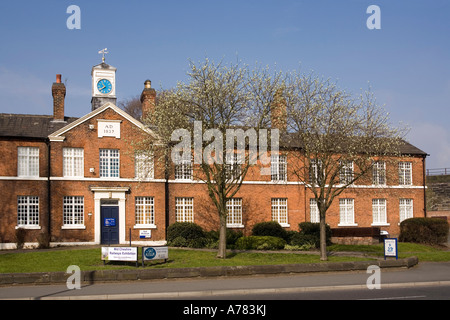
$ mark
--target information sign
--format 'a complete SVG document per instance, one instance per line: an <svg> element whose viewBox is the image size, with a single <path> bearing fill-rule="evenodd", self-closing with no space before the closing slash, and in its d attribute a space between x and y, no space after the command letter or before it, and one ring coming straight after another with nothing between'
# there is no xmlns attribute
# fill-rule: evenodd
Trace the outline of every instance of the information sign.
<svg viewBox="0 0 450 320"><path fill-rule="evenodd" d="M151 230L140 230L139 234L141 239L151 238Z"/></svg>
<svg viewBox="0 0 450 320"><path fill-rule="evenodd" d="M104 221L104 226L107 227L112 227L116 226L116 219L114 218L105 218Z"/></svg>
<svg viewBox="0 0 450 320"><path fill-rule="evenodd" d="M384 255L386 260L386 257L396 257L394 258L398 259L398 253L397 238L388 238L384 239Z"/></svg>
<svg viewBox="0 0 450 320"><path fill-rule="evenodd" d="M144 264L144 261L153 260L157 260L162 259L167 260L168 258L168 247L166 246L156 246L154 247L143 247L142 250L142 264Z"/></svg>
<svg viewBox="0 0 450 320"><path fill-rule="evenodd" d="M102 247L102 254L101 256L102 260L115 261L136 261L137 263L137 247Z"/></svg>

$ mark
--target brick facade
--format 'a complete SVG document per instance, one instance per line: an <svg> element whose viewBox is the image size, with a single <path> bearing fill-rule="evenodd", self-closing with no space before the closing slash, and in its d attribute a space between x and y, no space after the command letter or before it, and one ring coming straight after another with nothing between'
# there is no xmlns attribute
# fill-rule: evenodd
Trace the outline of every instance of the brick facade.
<svg viewBox="0 0 450 320"><path fill-rule="evenodd" d="M108 204L118 207L119 243L125 244L130 241L135 244L165 242L167 226L177 221L177 209L184 214L187 221L193 221L208 230L218 230L218 216L204 183L197 181L175 179L173 170L167 175L157 156L153 165L154 174L149 180L136 178L135 142L154 138L153 133L141 123L112 104L107 104L78 119L61 116L61 104L64 111L64 102L59 100L62 93L61 83L56 83L60 94L55 94L55 111L53 116L40 116L39 121L49 124L48 134L23 134L23 128L0 131L0 148L3 160L0 164L0 189L3 197L0 212L0 248L14 248L15 232L19 225L18 212L30 207L24 206L19 210L19 196L33 196L39 198L39 221L37 225L27 226L26 242L36 245L38 234L47 232L50 225L51 244L56 245L79 243L93 244L102 242L102 221L100 217L103 206ZM376 226L394 236L398 236L401 210L407 210L409 215L416 217L425 217L424 161L426 154L420 151L398 159L385 170L398 173L387 177L386 186L377 187L363 181L349 188L336 198L329 209L326 222L333 228L348 227L348 223L342 223L340 199L349 199L353 212L353 227L367 227ZM313 196L310 190L289 172L293 159L288 155L286 181L272 181L270 176L261 176L258 166L252 167L235 198L239 199L240 222L229 227L250 234L255 223L273 220L273 213L283 215L282 226L289 230L298 230L299 223L312 220L310 201ZM19 147L33 147L39 149L38 174L31 177L19 175ZM101 177L100 151L109 149L118 150L118 177ZM64 174L64 149L82 149L82 173L75 176ZM76 198L83 200L80 223L73 225L64 221L64 207L76 210L63 202ZM153 209L153 224L137 224L138 201L141 197L151 198L152 204L145 207ZM120 138L112 136L98 137L99 126L102 121L111 122L120 127ZM411 185L400 185L397 166L400 161L411 163ZM155 93L147 83L141 98L146 113L152 111ZM374 223L373 208L373 199L381 199L387 217L380 223ZM2 115L0 121L18 121L27 116L15 115ZM151 230L151 238L141 238L141 230ZM55 119L62 123L55 127Z"/></svg>

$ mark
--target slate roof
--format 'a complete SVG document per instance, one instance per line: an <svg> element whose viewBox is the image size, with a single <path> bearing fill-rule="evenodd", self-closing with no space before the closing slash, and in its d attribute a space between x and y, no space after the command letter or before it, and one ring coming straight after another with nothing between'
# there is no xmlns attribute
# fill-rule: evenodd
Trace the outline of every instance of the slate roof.
<svg viewBox="0 0 450 320"><path fill-rule="evenodd" d="M401 139L400 149L400 153L403 155L429 156L430 155L410 143L405 140ZM300 141L299 140L295 138L295 135L285 134L281 134L280 137L280 145L282 148L289 149L301 149L302 145Z"/></svg>
<svg viewBox="0 0 450 320"><path fill-rule="evenodd" d="M47 138L52 133L60 129L79 118L71 117L65 117L65 122L55 122L52 115L36 115L14 114L10 114L0 113L0 137L39 138Z"/></svg>
<svg viewBox="0 0 450 320"><path fill-rule="evenodd" d="M46 138L53 133L79 118L71 117L65 117L65 122L55 122L52 115L35 115L13 114L8 114L0 113L0 137L39 138L43 139ZM401 153L405 155L414 155L427 156L428 154L406 141L402 141L405 143L401 146ZM294 139L290 139L285 135L281 135L280 140L281 146L285 148L301 148L298 141Z"/></svg>

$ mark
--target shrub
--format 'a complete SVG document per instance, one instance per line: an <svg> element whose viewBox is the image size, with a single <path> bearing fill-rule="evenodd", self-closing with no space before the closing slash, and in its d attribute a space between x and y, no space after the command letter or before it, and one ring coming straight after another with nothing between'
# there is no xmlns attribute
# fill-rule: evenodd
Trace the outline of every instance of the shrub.
<svg viewBox="0 0 450 320"><path fill-rule="evenodd" d="M186 222L176 222L168 227L167 232L167 241L171 241L178 237L181 237L187 240L190 240L200 238L205 238L205 233L202 228L198 225L194 223Z"/></svg>
<svg viewBox="0 0 450 320"><path fill-rule="evenodd" d="M168 227L167 232L167 242L169 246L180 247L201 248L206 246L208 242L206 235L202 228L198 225L194 223L184 222L176 222Z"/></svg>
<svg viewBox="0 0 450 320"><path fill-rule="evenodd" d="M405 220L401 222L400 227L400 232L399 241L404 242L411 242L429 244L440 244L446 242L448 237L449 229L449 225L447 221L443 219L437 218L411 218Z"/></svg>
<svg viewBox="0 0 450 320"><path fill-rule="evenodd" d="M18 228L17 230L16 228L15 235L16 245L17 249L22 249L24 246L25 242L26 230L22 228Z"/></svg>
<svg viewBox="0 0 450 320"><path fill-rule="evenodd" d="M298 246L307 245L312 245L313 247L320 248L320 223L303 222L299 224L300 232L292 237L290 243L292 245ZM331 245L331 228L326 224L326 241L327 245Z"/></svg>
<svg viewBox="0 0 450 320"><path fill-rule="evenodd" d="M285 240L289 239L288 238L288 234L286 231L278 222L274 221L269 221L267 222L263 222L255 224L252 230L252 235L255 236L269 236L281 238Z"/></svg>
<svg viewBox="0 0 450 320"><path fill-rule="evenodd" d="M38 242L38 248L41 249L48 249L50 246L50 235L46 232L41 232L38 236L37 238Z"/></svg>
<svg viewBox="0 0 450 320"><path fill-rule="evenodd" d="M236 231L231 229L227 229L226 238L227 248L232 248L235 246L236 242L239 238L243 236L243 235L242 231ZM217 247L218 247L219 235L220 235L219 231L212 231L206 232L206 239L207 237L209 243L217 243Z"/></svg>
<svg viewBox="0 0 450 320"><path fill-rule="evenodd" d="M245 250L279 250L284 248L287 242L282 238L270 236L249 236L247 237L242 237L237 240L236 245L236 249Z"/></svg>

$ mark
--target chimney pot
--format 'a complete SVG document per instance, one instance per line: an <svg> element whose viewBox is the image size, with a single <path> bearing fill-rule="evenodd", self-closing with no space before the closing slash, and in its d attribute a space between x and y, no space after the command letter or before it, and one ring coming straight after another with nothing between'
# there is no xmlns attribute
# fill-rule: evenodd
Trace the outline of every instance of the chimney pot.
<svg viewBox="0 0 450 320"><path fill-rule="evenodd" d="M141 119L143 120L147 119L154 113L155 105L156 93L155 89L151 88L151 81L147 79L144 83L144 88L143 90L140 98L142 111L142 115Z"/></svg>
<svg viewBox="0 0 450 320"><path fill-rule="evenodd" d="M61 82L61 74L57 74L56 77L56 83L53 83L52 87L53 105L53 121L60 121L58 122L64 121L64 105L65 101L66 89L65 85Z"/></svg>

